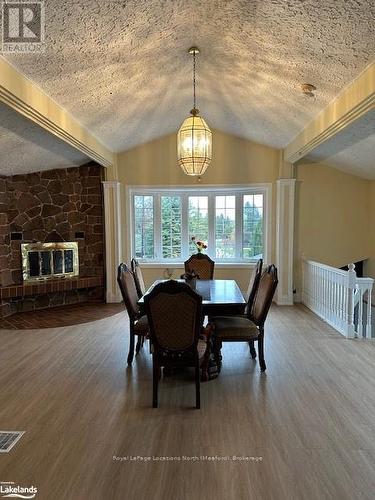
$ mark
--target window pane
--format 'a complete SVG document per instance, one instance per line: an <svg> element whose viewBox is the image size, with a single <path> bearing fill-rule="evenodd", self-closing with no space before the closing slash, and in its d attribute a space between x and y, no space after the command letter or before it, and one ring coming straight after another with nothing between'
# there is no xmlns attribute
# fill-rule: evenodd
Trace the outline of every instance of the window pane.
<svg viewBox="0 0 375 500"><path fill-rule="evenodd" d="M194 235L197 241L202 241L207 243L208 239L208 196L189 196L188 211L189 239L189 250L191 254L196 253L196 246L192 243L191 239Z"/></svg>
<svg viewBox="0 0 375 500"><path fill-rule="evenodd" d="M161 218L162 240L162 252L163 258L172 258L170 259L181 257L181 198L177 196L161 196Z"/></svg>
<svg viewBox="0 0 375 500"><path fill-rule="evenodd" d="M243 258L261 258L263 254L263 195L243 195L243 246L242 253Z"/></svg>
<svg viewBox="0 0 375 500"><path fill-rule="evenodd" d="M154 241L153 214L153 196L144 196L136 195L134 198L134 220L135 232L134 236L135 242L135 256L138 258L154 258Z"/></svg>
<svg viewBox="0 0 375 500"><path fill-rule="evenodd" d="M216 196L215 211L216 218L215 223L215 239L216 253L215 251L216 258L235 258L235 196Z"/></svg>

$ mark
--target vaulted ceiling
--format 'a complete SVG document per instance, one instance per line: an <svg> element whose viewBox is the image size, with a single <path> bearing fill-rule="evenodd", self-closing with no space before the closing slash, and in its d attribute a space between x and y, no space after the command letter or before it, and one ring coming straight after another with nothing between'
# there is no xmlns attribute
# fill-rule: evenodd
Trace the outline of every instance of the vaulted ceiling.
<svg viewBox="0 0 375 500"><path fill-rule="evenodd" d="M121 151L176 130L192 107L191 58L186 51L193 43L201 49L198 64L198 106L209 125L220 130L279 148L283 147L375 58L375 4L373 0L135 0L124 1L104 0L47 0L46 5L46 51L42 54L4 54L8 60L87 127L114 151ZM299 87L302 82L312 82L318 89L314 100L303 96Z"/></svg>

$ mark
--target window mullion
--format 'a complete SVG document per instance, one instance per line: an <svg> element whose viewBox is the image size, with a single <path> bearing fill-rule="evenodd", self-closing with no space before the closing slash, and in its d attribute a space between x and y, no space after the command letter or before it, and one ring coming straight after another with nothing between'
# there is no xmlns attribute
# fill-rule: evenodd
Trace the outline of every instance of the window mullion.
<svg viewBox="0 0 375 500"><path fill-rule="evenodd" d="M181 233L182 255L182 260L187 260L189 255L189 241L188 218L188 194L181 194L181 209L182 207L181 215L182 219L181 223L182 229Z"/></svg>
<svg viewBox="0 0 375 500"><path fill-rule="evenodd" d="M242 259L242 226L243 220L242 216L243 194L236 194L235 203L235 242L236 250L235 254L238 261Z"/></svg>
<svg viewBox="0 0 375 500"><path fill-rule="evenodd" d="M216 258L215 235L215 193L208 193L208 252L212 259Z"/></svg>
<svg viewBox="0 0 375 500"><path fill-rule="evenodd" d="M157 261L161 261L163 257L162 256L162 248L161 233L162 235L161 226L162 223L161 218L161 194L156 194L158 195L154 195L154 249L155 247L154 257Z"/></svg>

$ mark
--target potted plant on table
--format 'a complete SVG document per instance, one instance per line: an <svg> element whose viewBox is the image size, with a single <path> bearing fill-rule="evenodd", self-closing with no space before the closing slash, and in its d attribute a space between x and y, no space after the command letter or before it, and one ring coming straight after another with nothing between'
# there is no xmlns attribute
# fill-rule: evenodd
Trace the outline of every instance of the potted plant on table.
<svg viewBox="0 0 375 500"><path fill-rule="evenodd" d="M194 236L192 236L191 240L195 246L197 250L198 253L202 253L203 251L203 250L207 249L207 244L206 244L200 240L196 240L196 237Z"/></svg>

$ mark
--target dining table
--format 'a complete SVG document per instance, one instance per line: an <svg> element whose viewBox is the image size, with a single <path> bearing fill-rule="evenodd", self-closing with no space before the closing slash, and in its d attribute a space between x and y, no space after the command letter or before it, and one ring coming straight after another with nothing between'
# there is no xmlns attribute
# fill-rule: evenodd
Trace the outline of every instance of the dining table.
<svg viewBox="0 0 375 500"><path fill-rule="evenodd" d="M187 280L179 279L177 281L186 283L197 293L202 296L202 302L203 314L209 316L235 315L243 313L246 305L246 301L238 285L235 280L218 279L206 280L197 279ZM143 296L139 299L138 303L142 312L144 312L144 296L148 294L158 284L169 280L157 279L152 284Z"/></svg>
<svg viewBox="0 0 375 500"><path fill-rule="evenodd" d="M207 316L209 321L213 316L223 316L243 314L247 303L238 285L235 280L226 280L214 279L210 280L192 279L188 280L184 279L178 279L177 281L186 283L197 293L202 296L202 308L203 316ZM210 337L207 364L204 370L202 370L202 381L210 380L217 378L219 371L216 360L213 354L212 345L212 339ZM156 279L142 297L138 301L141 314L145 314L144 297L158 284L169 280Z"/></svg>

